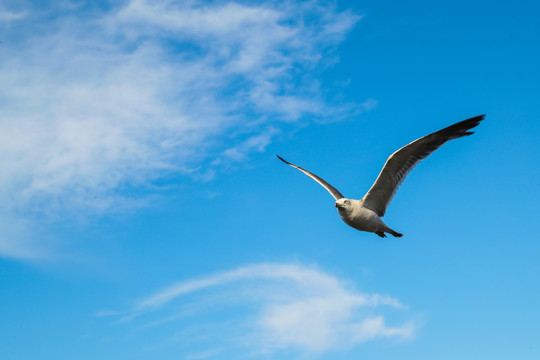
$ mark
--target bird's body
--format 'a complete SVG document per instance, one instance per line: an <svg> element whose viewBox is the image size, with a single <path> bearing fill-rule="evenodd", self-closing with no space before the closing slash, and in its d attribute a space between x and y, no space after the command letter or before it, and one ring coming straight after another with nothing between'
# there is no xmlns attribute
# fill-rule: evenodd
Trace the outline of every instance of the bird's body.
<svg viewBox="0 0 540 360"><path fill-rule="evenodd" d="M337 200L335 205L342 220L348 225L358 230L375 233L382 237L385 237L384 233L386 232L400 238L403 235L389 228L374 211L364 206L362 198L359 200L342 198L342 199Z"/></svg>
<svg viewBox="0 0 540 360"><path fill-rule="evenodd" d="M290 163L279 156L277 157L287 164L301 171L324 187L336 200L335 205L343 221L348 225L358 230L374 233L381 237L386 237L385 233L389 233L395 237L401 237L401 234L389 228L381 219L384 215L387 207L400 184L416 164L429 155L447 141L457 138L473 134L470 130L479 124L486 115L481 115L460 122L418 139L401 148L389 157L374 184L363 198L358 200L345 198L338 190L316 175L300 167Z"/></svg>

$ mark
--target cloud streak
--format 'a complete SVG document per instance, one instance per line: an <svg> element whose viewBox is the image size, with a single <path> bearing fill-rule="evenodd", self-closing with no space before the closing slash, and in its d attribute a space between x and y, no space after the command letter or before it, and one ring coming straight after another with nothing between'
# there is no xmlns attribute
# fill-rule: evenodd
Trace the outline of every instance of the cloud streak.
<svg viewBox="0 0 540 360"><path fill-rule="evenodd" d="M353 285L321 270L296 264L262 263L247 266L173 284L137 302L132 311L123 314L121 325L128 327L135 323L143 324L145 331L155 331L155 327L174 324L186 327L186 318L191 319L187 328L182 329L183 334L193 332L200 322L205 323L206 341L200 344L202 349L189 349L195 353L200 353L205 347L216 346L225 352L241 343L243 352L278 353L284 351L292 351L298 354L320 354L357 345L364 342L379 339L407 340L414 336L415 328L413 321L406 321L396 325L389 325L386 318L396 312L407 312L406 307L397 299L377 294L368 294L357 291ZM181 345L184 339L181 335L170 342L169 346ZM232 330L224 334L219 330L224 326ZM241 333L231 329L242 329Z"/></svg>
<svg viewBox="0 0 540 360"><path fill-rule="evenodd" d="M311 72L329 65L333 58L332 51L361 17L348 12L340 12L329 2L320 1L265 3L217 2L157 0L130 0L112 8L87 10L74 3L70 6L49 4L47 9L1 10L0 15L11 22L0 55L0 103L2 110L0 121L0 172L0 198L3 211L27 217L66 216L70 213L99 213L139 204L135 198L125 195L131 189L148 189L152 182L168 174L182 174L196 178L210 178L222 165L245 160L250 153L263 151L278 136L281 125L319 118L338 118L365 110L366 106L346 104L329 105ZM0 255L18 256L5 248L0 245Z"/></svg>

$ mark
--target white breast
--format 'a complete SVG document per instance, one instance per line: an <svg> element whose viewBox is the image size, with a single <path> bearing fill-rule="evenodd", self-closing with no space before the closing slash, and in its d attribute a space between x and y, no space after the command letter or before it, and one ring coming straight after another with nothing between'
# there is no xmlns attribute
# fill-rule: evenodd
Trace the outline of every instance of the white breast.
<svg viewBox="0 0 540 360"><path fill-rule="evenodd" d="M345 223L354 228L362 231L375 232L379 231L386 227L378 215L373 211L363 206L363 202L360 200L351 200L351 207L348 209L339 209L340 216Z"/></svg>

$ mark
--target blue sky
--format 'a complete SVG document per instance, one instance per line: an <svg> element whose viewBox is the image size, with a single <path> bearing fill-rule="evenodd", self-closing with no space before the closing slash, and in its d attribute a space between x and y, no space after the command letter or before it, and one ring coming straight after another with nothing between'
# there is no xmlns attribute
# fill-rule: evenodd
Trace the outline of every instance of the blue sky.
<svg viewBox="0 0 540 360"><path fill-rule="evenodd" d="M479 359L539 359L540 245L536 204L540 193L539 27L537 2L473 1L302 2L129 0L123 1L7 1L0 3L0 231L0 348L5 359ZM473 136L449 142L413 170L388 208L384 221L405 237L385 239L344 226L335 210L332 197L319 185L275 158L275 153L321 176L348 197L359 198L369 189L389 154L410 141L458 121L483 113L488 114Z"/></svg>

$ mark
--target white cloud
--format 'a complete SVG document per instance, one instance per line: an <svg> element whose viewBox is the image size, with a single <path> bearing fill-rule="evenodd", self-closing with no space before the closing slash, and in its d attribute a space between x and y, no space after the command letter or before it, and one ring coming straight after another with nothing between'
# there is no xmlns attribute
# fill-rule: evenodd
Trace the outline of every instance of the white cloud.
<svg viewBox="0 0 540 360"><path fill-rule="evenodd" d="M28 15L25 11L17 10L10 10L6 9L6 7L1 4L0 5L0 22L2 22L6 25L9 25L9 23L15 21L23 19Z"/></svg>
<svg viewBox="0 0 540 360"><path fill-rule="evenodd" d="M220 353L221 351L221 349L210 349L212 350L203 351L198 353L188 354L186 357L186 359L206 359L214 357Z"/></svg>
<svg viewBox="0 0 540 360"><path fill-rule="evenodd" d="M234 146L223 151L222 156L216 159L212 164L219 164L227 160L237 162L245 160L250 153L257 152L262 152L271 142L276 135L280 133L280 131L274 127L271 127L258 134L254 135Z"/></svg>
<svg viewBox="0 0 540 360"><path fill-rule="evenodd" d="M45 257L50 258L54 257L50 248L52 244L49 243L47 247L36 241L31 231L29 231L29 223L19 218L15 218L9 213L0 213L0 228L1 232L0 243L0 254L9 254L10 256L22 259L32 260Z"/></svg>
<svg viewBox="0 0 540 360"><path fill-rule="evenodd" d="M143 189L156 179L166 174L179 173L198 178L212 178L221 165L229 161L242 161L252 152L263 151L279 132L280 123L298 121L305 118L336 118L367 109L362 106L330 105L325 101L317 81L309 72L331 63L331 49L337 45L360 17L348 12L338 12L332 3L323 1L246 3L160 0L130 0L108 10L98 9L85 13L84 8L63 3L46 9L2 10L0 15L13 20L0 51L0 104L2 111L0 124L0 201L3 211L41 217L45 214L64 217L72 213L103 212L119 206L131 206L135 200L121 195L131 187ZM0 255L17 257L4 246L0 246ZM0 227L0 242L7 241ZM243 136L230 136L240 128Z"/></svg>
<svg viewBox="0 0 540 360"><path fill-rule="evenodd" d="M136 323L143 324L144 331L155 331L155 326L175 324L180 327L185 326L186 318L191 318L188 328L172 330L184 334L194 332L199 323L205 323L205 341L200 344L202 348L219 345L221 352L226 352L225 347L238 347L238 342L253 346L242 346L245 352L277 353L283 350L306 354L317 354L353 346L368 341L385 338L400 340L409 339L414 335L415 328L412 321L394 325L387 325L387 317L396 312L406 312L405 306L398 300L390 297L359 292L352 284L318 269L299 265L272 263L265 263L246 266L196 279L176 283L138 302L132 311L123 314L120 321L125 327ZM222 334L223 325L232 330ZM171 342L178 343L184 337L180 336ZM191 349L195 354L203 350ZM216 324L216 330L212 330L212 324ZM242 329L242 333L231 329Z"/></svg>

